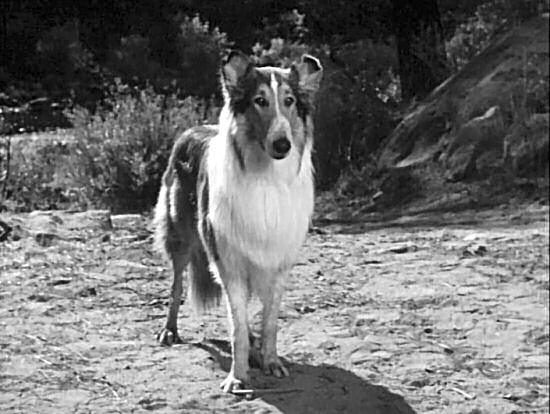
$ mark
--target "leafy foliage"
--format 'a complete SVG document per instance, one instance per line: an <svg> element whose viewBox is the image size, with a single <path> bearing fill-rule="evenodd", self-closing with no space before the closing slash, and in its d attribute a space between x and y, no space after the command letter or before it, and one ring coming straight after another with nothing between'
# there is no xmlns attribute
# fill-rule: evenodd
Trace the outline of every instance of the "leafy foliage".
<svg viewBox="0 0 550 414"><path fill-rule="evenodd" d="M454 34L446 45L448 59L455 72L459 70L469 61L486 47L495 35L540 13L544 8L548 10L548 0L545 5L541 0L491 0L477 5L473 14L456 27Z"/></svg>
<svg viewBox="0 0 550 414"><path fill-rule="evenodd" d="M31 137L24 139L6 141L0 154L4 160L9 160L9 165L2 163L2 187L4 191L0 200L1 205L15 211L25 211L37 209L55 209L67 205L72 196L72 189L56 183L56 177L60 176L61 165L65 165L68 158L68 145L64 137L54 137L37 140ZM10 154L5 153L9 150Z"/></svg>
<svg viewBox="0 0 550 414"><path fill-rule="evenodd" d="M219 95L219 78L218 73L219 63L223 53L230 45L225 34L217 28L211 28L209 23L201 21L198 15L192 18L184 17L180 25L180 31L176 41L175 48L181 63L179 74L181 88L185 94L207 98L213 95Z"/></svg>
<svg viewBox="0 0 550 414"><path fill-rule="evenodd" d="M141 210L152 206L158 193L160 182L173 143L178 134L202 121L206 115L204 102L191 98L180 101L174 95L166 96L156 94L151 86L142 90L132 89L121 83L117 83L103 107L93 114L84 108L75 108L69 115L75 129L76 140L74 151L73 164L69 166L71 181L80 191L82 200L88 203L98 202L117 211Z"/></svg>
<svg viewBox="0 0 550 414"><path fill-rule="evenodd" d="M78 105L67 113L74 127L70 136L55 137L51 139L28 139L12 144L11 169L6 184L7 199L2 202L14 210L49 209L72 207L106 207L116 211L140 211L153 206L174 139L184 130L201 122L210 116L206 102L191 97L181 100L174 95L165 96L155 93L152 87L140 89L117 82L102 105L94 112Z"/></svg>
<svg viewBox="0 0 550 414"><path fill-rule="evenodd" d="M300 0L277 2L273 0L220 1L212 0L173 0L157 3L148 0L90 1L77 6L58 0L39 0L32 2L5 0L0 8L0 106L21 106L37 98L64 105L68 102L78 105L68 115L76 129L76 141L52 140L42 143L33 142L28 150L15 143L12 177L0 179L19 208L49 207L67 203L106 205L118 210L143 208L151 205L170 146L176 133L212 115L208 113L220 103L218 64L226 49L235 47L250 53L257 63L264 65L287 66L306 52L319 56L326 70L320 96L315 159L319 185L324 189L347 180L354 189L375 173L377 152L410 103L403 76L397 52L398 32L394 7L399 1L385 0L364 1ZM484 48L501 30L548 10L548 0L437 0L436 24L440 19L448 66L456 72ZM541 64L526 55L524 73L517 74L524 82L510 100L516 118L528 119L532 113L548 112L548 79L536 70ZM19 129L19 124L7 115L3 115L10 133ZM405 2L421 17L427 13L413 2ZM4 144L0 156L0 168L5 168ZM364 183L362 191L376 191Z"/></svg>

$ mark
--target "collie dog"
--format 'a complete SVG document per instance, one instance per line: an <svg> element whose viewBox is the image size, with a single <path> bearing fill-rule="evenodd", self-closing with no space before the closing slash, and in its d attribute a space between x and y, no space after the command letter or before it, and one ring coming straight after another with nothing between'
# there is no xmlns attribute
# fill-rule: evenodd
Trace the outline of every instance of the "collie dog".
<svg viewBox="0 0 550 414"><path fill-rule="evenodd" d="M314 204L314 188L311 155L313 140L312 114L314 97L319 87L322 71L320 61L306 54L300 62L287 69L272 67L257 67L241 52L231 52L221 67L224 104L217 126L199 126L186 131L175 143L164 175L155 213L156 243L167 255L173 267L173 280L166 323L158 338L163 346L179 342L177 317L182 291L182 274L188 265L188 294L194 309L201 311L219 303L222 294L226 296L231 335L232 361L230 372L220 386L226 392L230 392L248 382L249 356L257 359L264 372L279 377L288 375L288 371L278 357L276 343L278 314L285 278L296 260L307 233ZM260 354L249 355L251 350L247 312L247 304L251 294L257 295L263 304Z"/></svg>

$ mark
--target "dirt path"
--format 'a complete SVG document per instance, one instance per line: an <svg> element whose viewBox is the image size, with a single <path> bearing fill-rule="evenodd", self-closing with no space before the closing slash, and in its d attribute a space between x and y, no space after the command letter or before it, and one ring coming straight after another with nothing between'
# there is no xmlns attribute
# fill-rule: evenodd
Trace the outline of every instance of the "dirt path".
<svg viewBox="0 0 550 414"><path fill-rule="evenodd" d="M404 414L421 413L476 414L548 413L549 282L548 275L548 207L534 206L522 210L405 217L392 222L334 225L318 228L310 236L299 264L293 270L280 321L279 349L291 368L291 378L283 380L268 378L253 370L254 385L260 392L251 400L220 394L218 387L229 365L224 308L202 318L193 316L186 304L180 312L180 333L187 343L169 348L158 347L153 336L163 323L169 284L168 273L159 257L152 253L145 221L132 224L132 229L105 230L89 227L66 229L49 237L24 232L21 240L0 243L0 413L144 413L283 413L287 414L328 413ZM24 228L26 216L7 218ZM61 229L66 217L51 221ZM259 309L253 302L253 314Z"/></svg>

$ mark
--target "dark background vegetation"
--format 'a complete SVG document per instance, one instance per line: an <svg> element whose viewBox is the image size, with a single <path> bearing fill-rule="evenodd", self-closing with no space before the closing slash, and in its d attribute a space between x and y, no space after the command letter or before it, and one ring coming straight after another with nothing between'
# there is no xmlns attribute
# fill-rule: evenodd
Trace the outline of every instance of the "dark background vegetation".
<svg viewBox="0 0 550 414"><path fill-rule="evenodd" d="M248 52L259 64L286 65L306 51L320 57L327 71L317 108L322 115L316 125L320 132L315 157L319 189L333 189L339 194L367 193L372 201L380 192L391 193L389 187L401 188L389 201L405 200L418 182L408 174L385 174L374 161L385 139L408 111L448 77L458 72L499 34L549 10L547 0L469 0L465 1L359 0L290 0L285 2L269 0L224 1L204 0L90 0L83 2L52 0L1 0L0 13L0 206L16 210L48 208L107 206L120 211L148 209L154 201L171 143L176 135L189 126L215 119L220 103L218 74L219 60L230 47ZM14 134L27 131L41 131L58 127L71 128L71 134L22 142ZM540 100L547 99L547 83Z"/></svg>

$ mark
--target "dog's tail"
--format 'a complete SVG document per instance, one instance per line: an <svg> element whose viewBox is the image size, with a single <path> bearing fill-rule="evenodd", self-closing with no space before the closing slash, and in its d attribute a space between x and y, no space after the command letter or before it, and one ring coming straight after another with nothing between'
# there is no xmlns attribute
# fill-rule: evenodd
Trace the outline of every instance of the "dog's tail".
<svg viewBox="0 0 550 414"><path fill-rule="evenodd" d="M170 237L170 230L171 224L169 214L169 207L170 203L169 198L169 192L167 186L163 183L160 189L158 198L154 213L153 223L154 233L154 240L153 244L154 250L162 254L169 255L168 240Z"/></svg>
<svg viewBox="0 0 550 414"><path fill-rule="evenodd" d="M216 281L214 276L209 267L207 255L201 246L192 250L188 278L189 284L188 293L190 302L194 310L199 313L203 313L220 304L222 292L221 285Z"/></svg>

